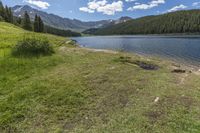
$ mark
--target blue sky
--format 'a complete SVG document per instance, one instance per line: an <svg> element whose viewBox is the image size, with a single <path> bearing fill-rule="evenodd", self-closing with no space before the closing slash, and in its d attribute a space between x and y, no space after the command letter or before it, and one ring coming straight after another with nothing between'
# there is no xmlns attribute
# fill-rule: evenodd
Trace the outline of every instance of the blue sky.
<svg viewBox="0 0 200 133"><path fill-rule="evenodd" d="M135 18L137 18L143 16L152 15L175 11L180 10L196 9L200 8L200 0L2 0L3 3L9 6L20 5L24 5L26 4L34 7L49 13L53 13L60 16L69 18L73 18L82 20L87 21L95 20L110 19L116 19L122 16L129 16Z"/></svg>

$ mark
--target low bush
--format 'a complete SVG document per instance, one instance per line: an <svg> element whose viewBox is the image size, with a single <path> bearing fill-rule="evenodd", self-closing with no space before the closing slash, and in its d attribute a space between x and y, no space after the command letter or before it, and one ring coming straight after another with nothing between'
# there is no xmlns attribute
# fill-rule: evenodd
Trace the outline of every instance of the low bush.
<svg viewBox="0 0 200 133"><path fill-rule="evenodd" d="M13 47L12 51L12 55L15 56L33 56L48 55L52 55L54 52L52 45L50 45L48 40L44 38L38 37L39 38L33 37L25 37L17 43L16 46Z"/></svg>

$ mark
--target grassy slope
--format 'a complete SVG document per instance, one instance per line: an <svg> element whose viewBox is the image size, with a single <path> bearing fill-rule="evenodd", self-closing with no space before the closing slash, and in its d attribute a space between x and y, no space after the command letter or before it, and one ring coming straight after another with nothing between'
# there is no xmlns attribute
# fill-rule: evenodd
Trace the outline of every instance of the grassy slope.
<svg viewBox="0 0 200 133"><path fill-rule="evenodd" d="M20 59L11 57L8 52L0 57L0 132L85 132L97 133L108 132L130 132L153 133L157 132L170 133L190 133L200 133L200 76L193 74L171 74L171 63L158 60L157 58L149 61L157 64L162 67L156 71L147 71L131 64L123 64L118 61L120 56L130 56L134 60L148 60L141 57L122 53L113 54L113 53L96 52L73 47L66 43L62 43L66 39L54 36L39 34L48 37L52 44L56 44L56 54L50 57L46 57L27 59ZM0 23L0 43L1 51L9 51L9 47L15 44L26 32L9 24L4 23ZM156 97L160 98L157 103L153 102ZM58 44L63 44L59 48Z"/></svg>

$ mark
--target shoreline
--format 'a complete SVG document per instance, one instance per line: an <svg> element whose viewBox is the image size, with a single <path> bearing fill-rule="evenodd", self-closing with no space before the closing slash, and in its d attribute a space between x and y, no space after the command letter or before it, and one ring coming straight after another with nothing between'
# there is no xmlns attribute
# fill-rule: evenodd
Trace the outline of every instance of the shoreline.
<svg viewBox="0 0 200 133"><path fill-rule="evenodd" d="M169 63L170 63L173 68L176 69L183 69L189 72L191 72L197 75L200 75L200 67L198 66L193 65L188 63L176 60L174 60L171 58L163 57L159 57L154 55L142 54L138 53L124 52L112 50L100 49L91 48L83 47L79 45L76 45L79 47L85 50L88 50L94 52L101 52L113 54L122 53L134 55L147 59L156 60L164 60Z"/></svg>
<svg viewBox="0 0 200 133"><path fill-rule="evenodd" d="M126 44L128 45L123 51L120 51L120 46L117 46L120 45L125 45L122 43L120 43L115 47L115 41L113 44L111 41L111 45L105 46L103 46L106 44L103 44L108 42L101 40L99 41L104 41L96 44L95 41L96 38L89 40L89 47L86 44L85 46L84 43L88 44L87 43L87 39L83 39L83 41L80 40L75 38L70 38L78 41L74 42L80 47L85 48L87 48L95 49L95 51L102 51L106 52L111 51L113 52L114 51L122 52L131 53L138 55L142 55L142 56L155 58L167 60L172 62L175 63L179 64L183 66L187 66L188 68L192 68L196 70L200 70L200 64L197 53L198 53L198 50L196 49L194 54L192 53L188 53L192 51L188 51L187 55L186 55L183 53L180 54L178 53L179 47L175 47L175 50L173 50L171 44L173 43L169 43L169 50L167 46L167 48L160 48L156 49L157 47L155 46L150 47L150 53L147 48L147 52L146 50L139 47L144 47L142 46L144 45L140 46L140 44L133 44L134 46L132 47L130 46L133 50L129 50L129 46L131 43ZM177 38L183 37L185 38L186 36L189 38L196 38L196 37L200 38L200 36L198 35L173 35L147 35L149 36L143 35L136 35L135 37L158 37L162 38L162 37L166 38L171 37ZM123 37L128 37L126 38L132 37L134 38L134 36L127 35L123 35ZM94 45L91 43L93 43L97 45L97 46L93 48L90 47L90 46ZM114 38L120 36L118 35L113 35ZM103 37L101 36L91 36L94 37ZM154 47L155 47L155 50L152 52L151 52ZM196 45L193 47L192 47L194 50ZM102 36L105 37L111 37L109 36ZM185 42L188 44L191 42ZM181 50L186 50L182 48L181 48ZM98 45L103 45L102 47ZM166 47L164 46L159 46L162 47ZM160 49L163 51L159 51L159 50ZM149 44L151 43L153 42L149 42ZM166 44L168 44L167 41ZM157 50L158 50L158 51L154 51ZM171 49L171 53L170 51Z"/></svg>
<svg viewBox="0 0 200 133"><path fill-rule="evenodd" d="M193 38L200 38L200 34L138 34L132 35L126 34L128 35L123 35L125 37L153 37L168 38L186 38L184 37ZM117 37L122 36L122 35L91 35L87 36L83 36L75 37L70 37L73 38L88 37L111 37L109 36L113 37Z"/></svg>

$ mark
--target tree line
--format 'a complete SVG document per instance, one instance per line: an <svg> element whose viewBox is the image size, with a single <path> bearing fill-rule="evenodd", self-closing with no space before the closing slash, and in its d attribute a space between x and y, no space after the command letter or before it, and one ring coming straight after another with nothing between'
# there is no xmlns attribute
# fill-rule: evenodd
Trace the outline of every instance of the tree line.
<svg viewBox="0 0 200 133"><path fill-rule="evenodd" d="M60 36L76 37L81 36L81 34L77 32L74 32L70 30L65 30L59 29L46 25L45 25L44 29L46 33L59 35Z"/></svg>
<svg viewBox="0 0 200 133"><path fill-rule="evenodd" d="M3 2L2 4L1 0L0 1L0 21L3 21L14 24L21 27L22 28L26 30L37 32L44 33L48 33L61 36L81 36L81 34L79 33L68 30L64 30L55 28L44 24L43 19L42 21L41 17L36 14L33 23L31 20L29 15L27 11L26 10L24 14L21 19L21 17L17 17L13 16L12 9L6 6L4 8Z"/></svg>
<svg viewBox="0 0 200 133"><path fill-rule="evenodd" d="M179 11L171 13L162 14L162 15L153 16L149 16L136 19L128 21L124 23L114 25L99 29L91 29L84 32L85 33L89 34L102 35L123 35L130 34L128 35L135 34L164 34L183 33L200 33L200 10L186 10L184 11Z"/></svg>
<svg viewBox="0 0 200 133"><path fill-rule="evenodd" d="M33 25L30 19L30 17L27 11L25 11L24 16L22 20L22 28L24 28L26 30L32 31L33 30L35 32L42 32L40 33L44 32L44 24L41 18L36 13L34 20Z"/></svg>
<svg viewBox="0 0 200 133"><path fill-rule="evenodd" d="M0 0L0 20L2 21L3 20L10 23L13 23L13 16L11 8L10 8L6 6L4 7L2 2Z"/></svg>

